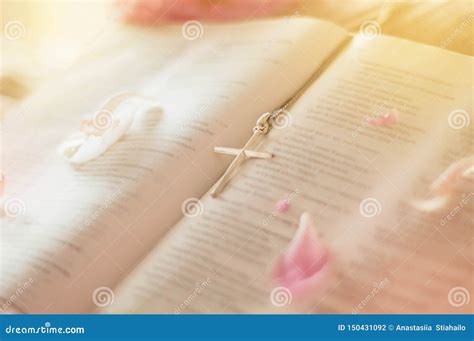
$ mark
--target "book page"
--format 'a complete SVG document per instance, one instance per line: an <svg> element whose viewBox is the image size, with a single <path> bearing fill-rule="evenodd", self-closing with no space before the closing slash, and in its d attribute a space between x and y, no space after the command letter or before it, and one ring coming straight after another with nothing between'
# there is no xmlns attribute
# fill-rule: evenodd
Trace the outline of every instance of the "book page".
<svg viewBox="0 0 474 341"><path fill-rule="evenodd" d="M14 113L5 118L2 156L6 182L5 205L11 210L2 217L1 237L0 294L3 300L3 309L13 306L21 311L41 313L84 312L100 304L94 301L96 289L113 287L156 243L163 234L183 216L182 205L189 199L201 197L219 177L230 162L231 158L213 153L213 146L240 146L245 143L257 118L264 112L278 107L304 85L307 79L346 36L343 30L332 24L304 18L284 19L216 26L208 24L186 31L184 26L165 27L127 34L132 46L119 49L115 40L112 53L103 53L87 60L86 64L68 73L64 81L47 85ZM78 130L81 118L100 109L101 102L123 91L131 91L154 100L160 102L162 109L137 113L128 133L100 157L81 165L70 164L57 155L57 146L73 132ZM20 295L15 294L25 281L33 281ZM307 41L318 42L319 49L307 49Z"/></svg>
<svg viewBox="0 0 474 341"><path fill-rule="evenodd" d="M289 110L291 124L272 130L259 150L275 154L272 160L249 159L221 195L216 200L207 195L202 198L202 215L184 218L118 289L114 303L105 311L151 313L308 313L445 313L472 312L472 304L458 304L451 291L460 288L472 292L473 261L472 254L472 192L456 197L438 212L420 212L412 203L429 195L429 185L453 162L473 154L473 125L466 123L472 110L472 58L399 39L380 36L371 42L355 37L347 48ZM295 233L299 217L305 210L312 214L319 232L334 254L336 275L327 293L305 298L305 302L293 302L291 308L272 306L270 295L273 285L270 276L273 260L284 251ZM394 110L398 112L399 122L390 126L373 126L366 120ZM285 197L292 205L287 213L278 213L274 205ZM453 120L452 112L462 115Z"/></svg>

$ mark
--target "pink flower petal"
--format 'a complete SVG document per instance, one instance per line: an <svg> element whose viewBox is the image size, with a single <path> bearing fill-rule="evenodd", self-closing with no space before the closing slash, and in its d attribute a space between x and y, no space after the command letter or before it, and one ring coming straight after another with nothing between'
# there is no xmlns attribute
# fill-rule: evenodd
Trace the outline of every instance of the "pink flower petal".
<svg viewBox="0 0 474 341"><path fill-rule="evenodd" d="M302 297L309 295L318 295L329 284L331 272L330 262L331 258L330 253L327 247L323 245L317 234L314 224L308 213L303 213L301 217L298 229L286 252L277 258L274 264L272 273L274 282L279 286L285 287L289 289L295 298Z"/></svg>
<svg viewBox="0 0 474 341"><path fill-rule="evenodd" d="M279 201L278 201L276 205L276 211L280 213L285 213L289 210L290 206L289 200L287 199L283 199Z"/></svg>
<svg viewBox="0 0 474 341"><path fill-rule="evenodd" d="M170 21L183 21L196 19L221 21L226 20L252 19L257 17L280 14L289 8L294 7L296 1L292 0L275 0L271 1L249 0L231 0L210 2L199 0L120 0L118 3L123 16L125 20L131 22L139 24L152 24L157 22Z"/></svg>
<svg viewBox="0 0 474 341"><path fill-rule="evenodd" d="M368 120L368 123L373 126L390 126L395 124L398 123L399 119L399 114L398 110L394 109L392 109L387 112L383 114L381 114Z"/></svg>

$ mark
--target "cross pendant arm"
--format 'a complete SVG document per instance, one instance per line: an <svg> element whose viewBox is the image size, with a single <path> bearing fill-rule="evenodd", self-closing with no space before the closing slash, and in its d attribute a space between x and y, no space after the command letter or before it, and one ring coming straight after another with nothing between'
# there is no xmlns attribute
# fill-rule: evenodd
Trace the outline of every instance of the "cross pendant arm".
<svg viewBox="0 0 474 341"><path fill-rule="evenodd" d="M230 180L232 176L234 171L247 157L245 152L246 148L250 148L254 146L258 139L262 134L258 132L254 132L252 136L241 150L234 159L223 175L219 180L211 192L211 196L214 198L218 196L223 190L225 186Z"/></svg>
<svg viewBox="0 0 474 341"><path fill-rule="evenodd" d="M221 193L226 185L230 180L234 173L237 167L241 165L241 163L251 156L251 148L255 146L259 138L264 135L267 134L271 127L270 119L274 118L274 114L267 112L260 116L253 130L253 134L247 142L242 149L239 150L235 158L227 169L223 175L218 181L214 188L211 192L211 197L215 198ZM253 152L254 157L258 157L258 152ZM262 158L269 158L268 155L263 155ZM226 152L230 152L227 149Z"/></svg>
<svg viewBox="0 0 474 341"><path fill-rule="evenodd" d="M247 159L252 158L269 159L273 157L273 154L264 152L260 152L252 150L247 150L243 151L245 152ZM214 152L223 154L232 155L238 155L242 149L235 148L221 147L214 147Z"/></svg>

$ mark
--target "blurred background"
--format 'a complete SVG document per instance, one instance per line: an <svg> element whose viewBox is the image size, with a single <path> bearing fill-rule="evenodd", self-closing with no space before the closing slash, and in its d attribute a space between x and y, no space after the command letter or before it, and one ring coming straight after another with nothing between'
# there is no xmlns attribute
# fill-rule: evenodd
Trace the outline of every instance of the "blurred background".
<svg viewBox="0 0 474 341"><path fill-rule="evenodd" d="M1 112L6 111L17 101L32 91L39 82L63 72L83 58L90 58L108 46L115 36L120 35L120 30L129 30L149 26L150 22L134 21L133 25L124 25L124 13L141 1L151 3L155 7L161 0L120 0L72 1L68 0L16 1L3 0L1 4L1 50L0 77ZM377 20L382 28L382 33L417 41L469 55L473 55L473 24L474 18L473 1L410 1L324 0L289 0L285 9L276 13L264 13L268 15L308 15L333 21L350 30L356 32L365 20ZM199 2L210 7L223 1L211 0L180 0L184 5ZM253 15L237 18L241 20L251 20L257 18ZM269 0L255 0L264 4ZM156 25L162 24L157 20L152 23Z"/></svg>
<svg viewBox="0 0 474 341"><path fill-rule="evenodd" d="M81 56L92 53L94 49L100 48L101 40L107 32L111 32L118 23L116 9L111 1L90 1L85 2L73 1L2 1L1 15L2 35L1 42L2 46L0 71L3 111L11 104L9 99L18 99L32 91L38 82L66 69L78 61Z"/></svg>

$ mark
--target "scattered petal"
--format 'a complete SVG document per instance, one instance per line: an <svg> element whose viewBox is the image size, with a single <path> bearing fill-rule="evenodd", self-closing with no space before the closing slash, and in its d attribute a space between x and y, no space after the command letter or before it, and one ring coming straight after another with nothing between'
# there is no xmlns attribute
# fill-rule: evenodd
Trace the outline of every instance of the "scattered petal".
<svg viewBox="0 0 474 341"><path fill-rule="evenodd" d="M315 295L320 294L322 290L328 286L330 279L331 269L330 262L331 258L328 248L324 246L317 234L313 221L308 213L303 213L301 217L298 229L286 252L278 257L273 267L273 279L276 284L287 288L291 291L295 298L311 295Z"/></svg>
<svg viewBox="0 0 474 341"><path fill-rule="evenodd" d="M368 119L368 123L373 126L390 126L395 124L398 123L399 119L399 114L398 110L394 109L392 109L387 112L383 114L378 115L375 117Z"/></svg>
<svg viewBox="0 0 474 341"><path fill-rule="evenodd" d="M59 146L58 151L67 161L76 164L81 164L94 159L101 155L120 139L124 136L131 126L137 113L151 109L161 109L157 104L141 97L128 94L121 94L114 96L105 103L102 109L95 113L93 118L88 118L81 121L80 131L69 138L69 139Z"/></svg>
<svg viewBox="0 0 474 341"><path fill-rule="evenodd" d="M437 211L443 208L447 205L450 200L450 196L437 196L432 198L423 200L416 200L412 202L413 207L420 211L429 212L427 213Z"/></svg>
<svg viewBox="0 0 474 341"><path fill-rule="evenodd" d="M261 16L265 16L274 15L282 13L289 8L295 5L294 0L278 0L266 1L244 0L228 0L220 2L208 2L200 0L118 0L120 6L119 10L126 21L139 24L155 24L158 22L168 21L205 20L212 20L221 21L226 20L249 19Z"/></svg>
<svg viewBox="0 0 474 341"><path fill-rule="evenodd" d="M60 154L71 163L80 164L94 159L102 154L112 145L117 141L127 132L131 125L133 120L133 111L129 111L119 118L121 119L115 118L117 124L107 129L100 135L82 132L71 137L71 139L62 144L59 149Z"/></svg>
<svg viewBox="0 0 474 341"><path fill-rule="evenodd" d="M418 210L426 212L434 212L450 206L452 201L461 193L468 193L474 191L474 182L472 181L474 172L474 157L466 157L450 165L430 186L430 192L432 193L432 197L427 199L413 201L412 204Z"/></svg>
<svg viewBox="0 0 474 341"><path fill-rule="evenodd" d="M468 168L462 173L462 177L468 179L474 179L474 165Z"/></svg>
<svg viewBox="0 0 474 341"><path fill-rule="evenodd" d="M452 164L431 184L430 189L437 195L447 195L453 192L459 183L463 182L463 178L469 178L469 174L472 174L474 166L474 157L473 156L464 158Z"/></svg>
<svg viewBox="0 0 474 341"><path fill-rule="evenodd" d="M278 201L276 205L276 211L280 213L285 213L289 210L290 206L290 203L288 199L283 199L279 201Z"/></svg>

